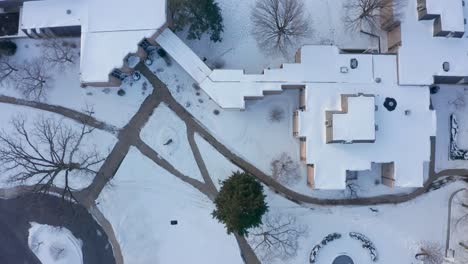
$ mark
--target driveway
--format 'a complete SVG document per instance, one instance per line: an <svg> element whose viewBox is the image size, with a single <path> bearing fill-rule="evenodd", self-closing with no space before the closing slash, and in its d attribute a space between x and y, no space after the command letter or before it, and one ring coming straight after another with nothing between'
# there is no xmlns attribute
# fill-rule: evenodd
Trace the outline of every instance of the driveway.
<svg viewBox="0 0 468 264"><path fill-rule="evenodd" d="M83 262L87 264L115 264L111 245L108 242L107 237L102 229L88 212L82 207L78 205L69 206L63 203L60 198L46 195L30 194L13 199L6 200L0 199L0 263L40 264L40 262L30 250L27 243L28 239L28 231L30 227L30 222L34 222L56 226L62 226L70 230L74 236L82 241Z"/></svg>

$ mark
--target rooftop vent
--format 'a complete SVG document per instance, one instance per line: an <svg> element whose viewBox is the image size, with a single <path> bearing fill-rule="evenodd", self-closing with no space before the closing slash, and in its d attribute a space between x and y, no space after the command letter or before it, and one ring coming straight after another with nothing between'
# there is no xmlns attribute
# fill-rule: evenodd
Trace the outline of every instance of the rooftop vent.
<svg viewBox="0 0 468 264"><path fill-rule="evenodd" d="M389 111L394 111L396 109L397 105L397 101L393 98L391 98L387 97L384 102L384 104L383 104L385 108Z"/></svg>
<svg viewBox="0 0 468 264"><path fill-rule="evenodd" d="M450 63L448 62L444 62L442 66L443 66L443 70L446 72L448 72L450 69Z"/></svg>
<svg viewBox="0 0 468 264"><path fill-rule="evenodd" d="M358 66L358 60L354 58L353 57L350 61L350 65L351 69L356 69Z"/></svg>

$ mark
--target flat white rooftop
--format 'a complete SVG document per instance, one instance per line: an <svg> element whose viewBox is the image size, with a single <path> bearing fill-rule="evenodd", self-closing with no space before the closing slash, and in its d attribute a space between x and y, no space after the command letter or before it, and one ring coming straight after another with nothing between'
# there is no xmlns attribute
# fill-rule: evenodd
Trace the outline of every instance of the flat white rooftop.
<svg viewBox="0 0 468 264"><path fill-rule="evenodd" d="M360 140L375 140L375 101L373 96L360 96L356 97L346 97L341 99L347 99L347 112L343 113L333 114L333 122L332 126L333 130L333 140L349 142Z"/></svg>
<svg viewBox="0 0 468 264"><path fill-rule="evenodd" d="M440 15L442 30L446 31L455 32L463 32L465 29L464 19L463 0L426 0L426 5L427 13L429 14Z"/></svg>
<svg viewBox="0 0 468 264"><path fill-rule="evenodd" d="M433 20L418 20L417 13L417 0L409 0L406 6L403 18L401 24L401 46L398 52L398 63L400 84L405 85L430 85L434 83L434 76L468 76L468 33L468 25L463 25L465 34L462 38L433 37ZM428 0L428 6L436 6L440 5L448 8L456 1L461 2L461 0ZM450 19L460 16L457 8L455 13L451 12L441 15L441 18L445 17ZM464 17L468 19L468 0L462 10ZM447 73L443 69L443 62L448 62L450 65L450 69ZM463 19L457 18L457 21L461 20L463 24Z"/></svg>
<svg viewBox="0 0 468 264"><path fill-rule="evenodd" d="M24 2L21 29L34 29L56 27L81 26L82 37L81 42L80 74L82 83L92 83L107 82L111 71L122 66L124 57L129 53L137 52L138 43L144 38L153 36L166 22L166 0L134 0L130 2L126 0L45 0L41 1Z"/></svg>

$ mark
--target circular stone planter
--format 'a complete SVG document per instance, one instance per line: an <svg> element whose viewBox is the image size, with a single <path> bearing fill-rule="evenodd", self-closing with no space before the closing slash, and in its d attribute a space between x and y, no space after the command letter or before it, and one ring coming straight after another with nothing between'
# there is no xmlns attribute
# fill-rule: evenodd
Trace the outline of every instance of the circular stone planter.
<svg viewBox="0 0 468 264"><path fill-rule="evenodd" d="M353 260L348 256L346 255L341 255L337 257L336 257L333 262L332 264L354 264Z"/></svg>

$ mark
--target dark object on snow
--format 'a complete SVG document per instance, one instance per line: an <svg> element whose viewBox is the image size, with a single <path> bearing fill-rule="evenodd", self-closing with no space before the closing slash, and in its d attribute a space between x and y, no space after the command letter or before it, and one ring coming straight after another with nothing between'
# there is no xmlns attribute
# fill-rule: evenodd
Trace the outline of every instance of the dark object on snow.
<svg viewBox="0 0 468 264"><path fill-rule="evenodd" d="M9 40L5 40L7 41L0 41L0 56L4 55L5 56L12 56L16 53L17 47L17 45L13 42Z"/></svg>
<svg viewBox="0 0 468 264"><path fill-rule="evenodd" d="M448 62L444 62L442 66L443 66L443 70L446 72L450 71L450 63Z"/></svg>
<svg viewBox="0 0 468 264"><path fill-rule="evenodd" d="M314 246L309 256L309 263L313 264L316 263L317 263L317 259L318 253L322 248L330 242L331 242L342 237L340 233L333 233L328 235L324 238L322 240L320 243Z"/></svg>
<svg viewBox="0 0 468 264"><path fill-rule="evenodd" d="M333 260L333 264L354 264L353 260L348 256L346 255L341 255L337 257Z"/></svg>
<svg viewBox="0 0 468 264"><path fill-rule="evenodd" d="M374 213L380 212L379 211L379 210L371 207L369 209Z"/></svg>
<svg viewBox="0 0 468 264"><path fill-rule="evenodd" d="M126 94L125 90L121 89L119 89L117 93L119 96L124 96Z"/></svg>
<svg viewBox="0 0 468 264"><path fill-rule="evenodd" d="M161 48L157 50L157 54L161 57L163 58L167 56L167 52L163 49Z"/></svg>
<svg viewBox="0 0 468 264"><path fill-rule="evenodd" d="M358 66L358 60L354 58L353 57L350 61L350 65L351 69L356 69Z"/></svg>
<svg viewBox="0 0 468 264"><path fill-rule="evenodd" d="M435 85L430 87L430 92L431 94L435 94L438 93L439 89L440 91L440 87Z"/></svg>
<svg viewBox="0 0 468 264"><path fill-rule="evenodd" d="M220 111L216 109L213 111L214 116L215 115L219 115L220 113Z"/></svg>
<svg viewBox="0 0 468 264"><path fill-rule="evenodd" d="M384 104L383 104L385 108L389 111L394 111L396 109L397 105L397 101L393 98L391 98L387 97L384 102Z"/></svg>
<svg viewBox="0 0 468 264"><path fill-rule="evenodd" d="M172 225L177 225L178 223L178 221L176 220L171 220L170 223Z"/></svg>
<svg viewBox="0 0 468 264"><path fill-rule="evenodd" d="M141 75L140 72L136 71L134 73L133 71L132 77L134 81L137 81L141 79Z"/></svg>
<svg viewBox="0 0 468 264"><path fill-rule="evenodd" d="M374 244L370 241L371 240L362 234L355 232L350 232L349 235L350 237L359 241L362 243L362 248L367 249L371 258L372 261L375 262L378 260L378 254Z"/></svg>
<svg viewBox="0 0 468 264"><path fill-rule="evenodd" d="M174 140L170 139L165 143L163 145L165 146L170 145L170 144L174 142L172 141Z"/></svg>

